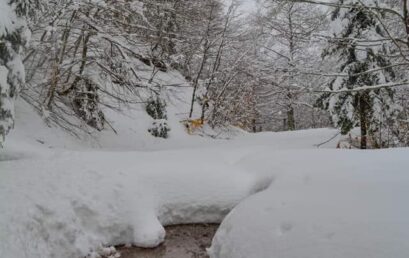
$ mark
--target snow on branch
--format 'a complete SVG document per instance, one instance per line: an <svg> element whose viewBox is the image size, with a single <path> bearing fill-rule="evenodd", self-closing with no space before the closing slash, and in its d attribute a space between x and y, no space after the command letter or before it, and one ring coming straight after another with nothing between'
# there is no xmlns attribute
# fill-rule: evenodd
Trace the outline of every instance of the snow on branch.
<svg viewBox="0 0 409 258"><path fill-rule="evenodd" d="M293 0L294 2L307 3L320 5L332 7L343 8L348 9L355 8L358 6L353 5L343 4L333 3L321 1L313 0ZM361 6L364 7L367 9L385 12L388 13L398 16L402 21L405 21L404 17L399 12L395 10L390 8L386 8L377 6Z"/></svg>
<svg viewBox="0 0 409 258"><path fill-rule="evenodd" d="M312 92L323 93L331 93L335 94L351 92L355 92L371 90L375 90L384 88L388 88L404 86L409 86L409 81L407 80L404 81L389 83L382 84L370 86L364 86L358 87L351 89L330 90L315 90Z"/></svg>

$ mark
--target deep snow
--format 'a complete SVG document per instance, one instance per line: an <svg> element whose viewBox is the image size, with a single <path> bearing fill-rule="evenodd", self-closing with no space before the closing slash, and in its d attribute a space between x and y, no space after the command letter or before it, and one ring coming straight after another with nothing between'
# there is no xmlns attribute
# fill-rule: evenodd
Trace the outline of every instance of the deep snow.
<svg viewBox="0 0 409 258"><path fill-rule="evenodd" d="M240 169L230 165L210 153L194 151L174 151L145 153L141 152L80 152L56 150L41 157L7 161L1 162L0 201L0 241L2 245L0 257L25 257L24 252L29 253L28 257L82 257L100 244L107 245L130 243L144 247L152 247L162 243L165 233L161 224L201 222L219 222L228 211L243 198L253 193L263 186L263 180ZM210 162L202 158L217 160Z"/></svg>
<svg viewBox="0 0 409 258"><path fill-rule="evenodd" d="M274 181L268 189L245 200L236 207L223 222L216 234L209 252L211 258L265 258L269 257L280 258L356 258L409 258L409 204L406 199L409 195L409 149L395 149L376 151L342 150L309 150L270 152L259 153L248 156L244 162L248 168L253 167L270 172Z"/></svg>
<svg viewBox="0 0 409 258"><path fill-rule="evenodd" d="M235 137L229 140L216 140L186 134L174 117L171 139L156 139L148 135L143 124L133 127L134 117L117 114L114 121L120 135L105 131L95 139L84 138L80 140L69 137L58 129L45 126L27 105L21 102L17 107L17 127L7 138L6 147L0 151L0 257L59 257L83 257L95 251L106 252L100 247L126 243L147 247L155 246L163 241L165 234L163 225L187 223L221 222L227 213L233 210L222 223L210 250L213 257L286 257L361 257L403 257L408 254L408 205L404 202L409 190L407 149L368 151L335 150L337 138L317 149L316 145L332 137L337 131L326 129L309 130L286 133L270 133L248 134L237 130ZM254 194L271 184L270 188L260 193Z"/></svg>
<svg viewBox="0 0 409 258"><path fill-rule="evenodd" d="M326 129L302 132L253 135L242 133L233 140L216 140L174 132L174 136L167 140L144 137L148 147L135 144L132 151L124 136L117 138L117 142L101 139L99 149L91 148L87 140L79 141L67 136L56 128L49 128L40 121L32 118L35 114L21 102L18 106L18 127L8 136L6 148L0 152L0 257L82 257L103 246L129 243L145 247L155 246L163 241L165 233L162 225L185 223L221 222L225 215L241 200L267 187L271 181L270 174L249 166L242 162L249 155L281 149L309 148L332 135L335 131ZM124 124L119 129L129 126L128 122L118 119L117 125Z"/></svg>

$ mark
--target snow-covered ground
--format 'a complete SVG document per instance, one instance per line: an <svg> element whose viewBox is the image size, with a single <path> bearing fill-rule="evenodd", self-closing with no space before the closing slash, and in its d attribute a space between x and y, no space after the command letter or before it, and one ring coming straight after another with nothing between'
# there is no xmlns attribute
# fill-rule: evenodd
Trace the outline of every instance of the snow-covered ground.
<svg viewBox="0 0 409 258"><path fill-rule="evenodd" d="M268 172L273 176L272 184L268 189L245 200L234 209L223 222L216 234L209 252L212 258L258 258L262 257L293 258L356 258L404 258L409 257L409 194L409 150L403 149L372 151L346 150L297 150L259 153L250 155L242 162L245 168L256 167L256 170Z"/></svg>
<svg viewBox="0 0 409 258"><path fill-rule="evenodd" d="M218 222L239 201L263 187L264 180L228 163L210 152L192 151L135 152L81 151L73 151L53 150L53 152L43 153L41 157L28 157L24 159L5 161L1 161L0 202L1 257L25 257L23 253L28 253L27 257L81 257L100 244L110 245L128 243L146 247L156 246L163 240L165 232L161 224L200 222Z"/></svg>
<svg viewBox="0 0 409 258"><path fill-rule="evenodd" d="M231 209L240 203L224 221L215 238L210 253L215 257L387 257L408 257L409 213L405 198L409 195L408 150L404 149L365 152L333 149L336 144L336 139L318 148L314 146L332 137L337 132L328 129L308 130L289 133L262 133L253 135L240 132L232 140L217 140L184 134L182 126L174 122L172 137L167 140L157 139L145 134L146 129L133 130L131 117L117 118L116 127L122 134L116 136L105 131L98 139L80 141L67 136L56 128L48 128L40 120L29 118L36 115L23 102L17 106L17 128L8 136L5 148L0 151L0 257L42 257L83 257L104 246L129 243L145 247L155 246L163 241L165 234L163 225L204 222L220 222Z"/></svg>

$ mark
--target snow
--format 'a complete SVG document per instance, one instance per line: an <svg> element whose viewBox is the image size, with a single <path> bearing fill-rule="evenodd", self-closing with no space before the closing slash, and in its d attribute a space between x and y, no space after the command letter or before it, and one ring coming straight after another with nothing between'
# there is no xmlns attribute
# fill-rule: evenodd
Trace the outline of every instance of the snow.
<svg viewBox="0 0 409 258"><path fill-rule="evenodd" d="M156 87L167 104L167 120L153 120L146 112L144 105L136 104L123 105L101 95L105 102L121 109L122 113L101 107L110 126L98 133L73 117L65 117L77 127L74 132L78 139L53 126L51 113L44 109L40 116L22 99L16 101L16 128L7 137L5 148L0 150L0 257L22 258L85 257L120 257L113 246L123 244L154 248L163 242L166 234L164 226L185 223L222 223L209 251L211 257L273 257L323 257L383 257L409 257L409 207L402 201L409 191L407 149L369 151L333 150L338 138L330 141L318 149L316 145L336 135L336 130L322 129L292 132L248 134L237 129L233 138L229 131L223 139L187 135L183 123L190 106L191 88L171 85L190 85L177 71L158 72L151 84L152 69L141 62L130 58L124 53L124 70L131 66L138 71L142 86L149 88ZM18 82L24 78L24 68L15 52L15 57L0 68L0 83L3 96L10 89L7 78ZM0 1L0 37L25 26L25 22L15 16L6 1ZM97 69L89 69L84 73L108 93L113 91L112 82L99 74ZM153 138L148 131L153 124L170 126L169 139ZM127 48L132 48L120 40L101 33L91 41L107 38ZM137 0L129 6L135 12L141 14L145 6ZM246 0L240 11L254 11L254 1ZM3 101L3 107L14 115L14 101ZM198 135L218 133L206 127ZM130 103L141 102L138 98L126 94ZM379 87L391 86L382 76ZM141 99L146 99L152 93L140 91ZM194 118L200 116L200 108L195 106ZM367 38L375 39L376 34L367 33ZM340 92L345 90L340 86L331 89ZM10 120L0 125L5 127L14 122ZM24 30L24 37L29 38L29 31ZM47 34L57 28L49 26ZM93 0L103 6L105 1ZM135 52L146 52L142 47Z"/></svg>
<svg viewBox="0 0 409 258"><path fill-rule="evenodd" d="M378 258L394 257L399 258L409 257L409 206L405 201L406 196L409 196L408 149L402 149L375 151L340 150L318 150L283 151L258 153L246 158L247 166L259 171L269 171L274 181L268 189L249 198L238 205L225 219L216 234L209 252L212 258L242 258L253 258L269 257L292 258L298 257L309 258L345 257Z"/></svg>
<svg viewBox="0 0 409 258"><path fill-rule="evenodd" d="M219 222L232 207L245 197L259 190L259 178L226 163L210 153L194 151L132 152L100 152L52 150L48 152L44 151L41 156L3 161L1 167L0 196L0 227L1 257L24 257L24 252L29 252L31 257L82 257L100 245L111 245L129 243L144 247L155 247L163 241L165 234L162 224L205 222ZM206 162L210 159L216 161Z"/></svg>
<svg viewBox="0 0 409 258"><path fill-rule="evenodd" d="M0 37L15 30L17 26L16 25L17 18L7 1L0 1Z"/></svg>
<svg viewBox="0 0 409 258"><path fill-rule="evenodd" d="M56 128L46 126L28 105L20 100L16 106L16 128L8 136L5 148L0 151L0 257L98 257L106 252L115 257L117 253L110 247L119 244L132 244L143 247L157 246L163 241L166 233L163 226L172 224L223 222L210 251L213 257L271 257L270 253L281 252L279 257L300 257L300 252L315 255L310 257L337 257L334 253L339 251L342 257L403 257L398 255L407 254L408 246L403 240L408 239L408 207L401 201L408 193L408 177L404 168L408 166L406 149L364 152L347 150L334 150L338 139L328 142L319 149L315 146L329 139L338 132L330 129L320 129L291 132L248 134L237 130L235 138L215 140L186 134L176 115L180 108L177 103L168 103L168 121L172 127L171 136L168 140L153 138L146 130L151 118L138 109L131 109L123 114L106 112L107 116L120 134L105 130L94 138L75 139ZM368 256L348 247L357 243L367 250ZM381 249L378 256L373 254Z"/></svg>
<svg viewBox="0 0 409 258"><path fill-rule="evenodd" d="M89 145L88 139L75 140L57 128L50 128L41 121L28 105L20 100L17 105L16 129L9 134L5 148L0 153L0 257L83 257L89 254L94 255L105 247L120 244L132 244L144 247L152 247L161 243L165 236L163 225L190 223L221 222L225 215L243 199L267 187L271 179L269 174L257 173L239 164L242 159L255 152L277 149L309 148L323 139L334 134L333 130L304 131L292 133L290 137L286 133L252 135L241 133L236 140L218 140L188 135L173 125L172 136L167 140L151 138L145 130L134 132L130 130L132 119L119 114L109 116L120 133L116 138L106 130L98 139L100 146ZM145 140L132 140L126 144L132 138L140 138Z"/></svg>

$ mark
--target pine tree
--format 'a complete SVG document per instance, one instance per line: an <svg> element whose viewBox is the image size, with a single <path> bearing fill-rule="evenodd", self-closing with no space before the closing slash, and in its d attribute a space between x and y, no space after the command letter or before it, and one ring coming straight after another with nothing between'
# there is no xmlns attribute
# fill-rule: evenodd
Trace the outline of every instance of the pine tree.
<svg viewBox="0 0 409 258"><path fill-rule="evenodd" d="M14 103L19 89L24 82L24 67L20 55L23 47L26 43L28 34L26 29L26 25L24 17L27 13L32 2L28 0L9 0L9 1L0 1L0 16L3 16L0 20L0 146L4 141L5 137L10 130L14 125Z"/></svg>
<svg viewBox="0 0 409 258"><path fill-rule="evenodd" d="M388 51L387 43L378 39L385 38L385 33L374 11L363 6L361 2L354 0L340 0L340 4L352 6L352 8L339 8L334 11L332 17L332 23L333 37L328 48L324 51L323 55L334 57L339 61L339 73L345 76L339 76L330 82L328 89L332 93L324 93L318 101L319 106L329 111L336 126L340 128L342 134L348 134L356 125L361 127L361 149L367 149L367 136L372 136L381 130L387 118L392 119L397 113L398 107L394 105L394 90L387 87L377 87L371 90L371 87L388 83L394 80L395 76L393 71L390 67L390 62L387 57ZM377 5L377 1L364 4ZM355 89L359 87L365 87L359 91Z"/></svg>

